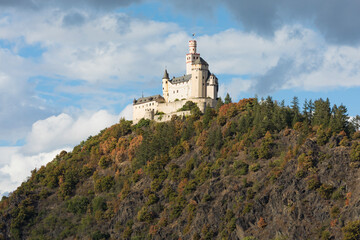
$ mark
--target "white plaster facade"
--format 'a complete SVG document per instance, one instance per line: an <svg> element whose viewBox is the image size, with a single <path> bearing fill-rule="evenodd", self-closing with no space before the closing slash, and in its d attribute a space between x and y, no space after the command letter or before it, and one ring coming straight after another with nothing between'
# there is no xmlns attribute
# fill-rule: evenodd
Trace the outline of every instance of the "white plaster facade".
<svg viewBox="0 0 360 240"><path fill-rule="evenodd" d="M208 63L200 57L200 54L196 52L197 44L195 40L189 40L189 52L186 56L186 74L182 76L170 79L166 69L162 81L163 97L159 95L134 99L133 108L133 122L136 123L142 118L149 119L153 119L157 121L165 121L170 120L172 115L185 116L189 114L188 112L182 113L177 111L188 101L192 101L196 103L202 112L204 112L206 107L216 107L218 88L218 80L216 76L210 72ZM155 114L160 112L166 114L161 117Z"/></svg>

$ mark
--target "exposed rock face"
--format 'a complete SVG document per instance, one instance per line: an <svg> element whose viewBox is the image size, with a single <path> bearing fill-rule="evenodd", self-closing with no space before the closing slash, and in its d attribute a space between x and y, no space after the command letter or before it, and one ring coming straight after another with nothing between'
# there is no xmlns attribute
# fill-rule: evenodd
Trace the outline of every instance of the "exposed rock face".
<svg viewBox="0 0 360 240"><path fill-rule="evenodd" d="M173 120L167 123L155 123L132 126L124 121L92 137L69 153L62 152L49 164L32 173L32 177L7 198L0 202L0 239L215 239L344 239L343 228L360 217L360 189L359 162L351 157L359 140L342 141L344 134L335 134L324 144L319 145L316 130L309 130L305 138L301 129L284 129L278 132L268 133L251 140L248 135L229 130L242 117L240 113L224 121L220 116L215 116L207 128L202 126L203 119Z"/></svg>

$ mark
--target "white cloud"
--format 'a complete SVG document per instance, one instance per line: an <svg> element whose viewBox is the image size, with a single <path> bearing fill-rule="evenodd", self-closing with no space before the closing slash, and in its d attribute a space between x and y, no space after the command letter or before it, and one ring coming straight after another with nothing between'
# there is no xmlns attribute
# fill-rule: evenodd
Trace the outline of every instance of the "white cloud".
<svg viewBox="0 0 360 240"><path fill-rule="evenodd" d="M74 146L91 135L95 135L101 130L114 124L119 121L119 115L113 115L104 110L101 110L97 112L84 112L75 118L65 113L56 116L52 116L46 119L37 121L33 124L31 131L26 139L26 144L22 150L25 153L29 153L33 154L41 152L47 152L59 148Z"/></svg>
<svg viewBox="0 0 360 240"><path fill-rule="evenodd" d="M130 104L124 108L119 115L113 115L104 110L93 112L82 112L79 116L74 116L64 113L41 120L34 123L31 131L28 135L26 145L19 147L0 147L0 196L6 192L12 191L24 181L30 174L31 170L38 168L52 160L58 154L63 150L69 151L83 140L86 140L89 136L98 134L101 130L118 122L121 116L127 119L132 119L132 105Z"/></svg>
<svg viewBox="0 0 360 240"><path fill-rule="evenodd" d="M133 106L134 105L130 104L128 105L123 109L119 115L120 118L125 118L127 120L132 120L133 118Z"/></svg>
<svg viewBox="0 0 360 240"><path fill-rule="evenodd" d="M16 189L26 178L30 176L33 169L38 168L52 160L62 150L70 151L70 148L60 149L54 150L49 152L45 152L32 155L25 155L19 152L20 148L18 147L14 147L8 148L0 147L0 155L4 156L8 156L5 164L3 161L0 166L0 196L6 192L10 192Z"/></svg>

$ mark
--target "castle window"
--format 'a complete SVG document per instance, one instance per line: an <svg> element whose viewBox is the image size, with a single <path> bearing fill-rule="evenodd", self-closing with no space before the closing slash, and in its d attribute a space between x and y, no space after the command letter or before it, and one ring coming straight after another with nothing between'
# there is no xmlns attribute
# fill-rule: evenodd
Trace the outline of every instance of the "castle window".
<svg viewBox="0 0 360 240"><path fill-rule="evenodd" d="M178 89L177 92L178 94Z"/></svg>

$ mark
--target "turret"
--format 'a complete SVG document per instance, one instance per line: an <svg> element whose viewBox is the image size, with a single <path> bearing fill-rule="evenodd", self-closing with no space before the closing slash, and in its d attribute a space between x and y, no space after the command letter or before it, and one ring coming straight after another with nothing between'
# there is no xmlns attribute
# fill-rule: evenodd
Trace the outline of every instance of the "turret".
<svg viewBox="0 0 360 240"><path fill-rule="evenodd" d="M163 96L165 100L165 102L168 102L169 95L168 88L169 76L167 70L165 69L164 75L162 79L163 95Z"/></svg>
<svg viewBox="0 0 360 240"><path fill-rule="evenodd" d="M200 58L200 54L196 52L197 50L197 44L196 40L190 40L189 43L189 52L186 56L186 74L191 74L191 71L192 65L196 60Z"/></svg>

